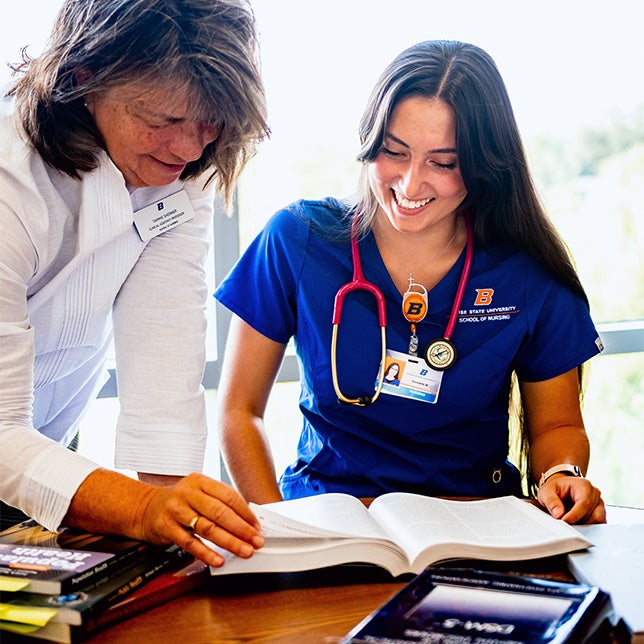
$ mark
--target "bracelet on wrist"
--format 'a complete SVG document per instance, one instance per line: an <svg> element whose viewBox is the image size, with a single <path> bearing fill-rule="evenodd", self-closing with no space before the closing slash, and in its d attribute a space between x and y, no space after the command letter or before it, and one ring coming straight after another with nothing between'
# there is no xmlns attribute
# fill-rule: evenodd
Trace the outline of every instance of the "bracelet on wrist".
<svg viewBox="0 0 644 644"><path fill-rule="evenodd" d="M549 478L555 474L561 473L570 476L583 478L583 474L580 467L576 465L566 463L557 465L543 472L539 480L538 487L540 488Z"/></svg>

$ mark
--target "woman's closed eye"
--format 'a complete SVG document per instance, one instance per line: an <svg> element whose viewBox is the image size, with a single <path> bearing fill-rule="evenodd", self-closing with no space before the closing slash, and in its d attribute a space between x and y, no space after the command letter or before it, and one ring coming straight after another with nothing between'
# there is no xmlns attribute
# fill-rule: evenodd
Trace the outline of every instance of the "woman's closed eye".
<svg viewBox="0 0 644 644"><path fill-rule="evenodd" d="M457 168L457 164L458 165L456 161L447 163L441 163L437 161L431 161L432 164L437 167L441 169L449 170L453 170Z"/></svg>
<svg viewBox="0 0 644 644"><path fill-rule="evenodd" d="M381 149L382 153L393 158L399 158L405 156L405 154L401 152L397 152L388 148L383 146Z"/></svg>

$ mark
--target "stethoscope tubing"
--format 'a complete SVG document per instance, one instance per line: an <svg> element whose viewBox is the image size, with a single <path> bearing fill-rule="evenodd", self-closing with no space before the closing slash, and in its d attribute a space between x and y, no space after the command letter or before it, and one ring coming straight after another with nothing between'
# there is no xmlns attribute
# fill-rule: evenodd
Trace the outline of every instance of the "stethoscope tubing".
<svg viewBox="0 0 644 644"><path fill-rule="evenodd" d="M355 228L357 223L354 219L351 234L351 246L353 269L352 281L344 285L338 290L334 299L332 340L331 347L331 360L332 376L334 388L340 402L362 406L372 404L380 395L383 384L387 349L386 344L386 302L382 291L374 284L366 280L363 273L359 251L359 244ZM374 394L353 398L344 395L340 388L337 370L337 339L344 299L347 294L357 290L364 290L372 294L377 303L379 324L381 332L381 359ZM463 267L447 326L443 338L449 342L454 331L473 261L473 228L470 219L467 215L465 218L467 234L466 253Z"/></svg>
<svg viewBox="0 0 644 644"><path fill-rule="evenodd" d="M334 301L331 355L332 378L336 394L341 402L355 405L364 406L373 403L381 393L386 357L386 328L387 324L386 311L386 302L382 291L374 284L364 278L359 251L358 241L355 229L356 225L356 219L352 225L351 242L353 273L352 281L342 286L336 294ZM377 303L379 324L381 333L381 358L377 380L378 384L373 395L367 395L357 398L351 398L344 395L340 388L337 370L337 338L345 295L355 290L365 290L373 295Z"/></svg>
<svg viewBox="0 0 644 644"><path fill-rule="evenodd" d="M465 219L467 235L466 252L464 263L448 323L443 337L447 340L450 340L455 328L468 279L470 274L473 261L474 244L473 243L473 227L470 219L467 215Z"/></svg>
<svg viewBox="0 0 644 644"><path fill-rule="evenodd" d="M363 273L359 251L358 241L354 231L355 229L355 223L352 227L351 248L352 253L353 273L352 281L342 286L336 294L334 302L333 319L333 325L339 325L341 316L342 308L345 296L350 292L357 290L365 290L371 293L375 298L377 303L379 326L386 328L387 324L386 313L386 302L382 291L374 284L366 280Z"/></svg>

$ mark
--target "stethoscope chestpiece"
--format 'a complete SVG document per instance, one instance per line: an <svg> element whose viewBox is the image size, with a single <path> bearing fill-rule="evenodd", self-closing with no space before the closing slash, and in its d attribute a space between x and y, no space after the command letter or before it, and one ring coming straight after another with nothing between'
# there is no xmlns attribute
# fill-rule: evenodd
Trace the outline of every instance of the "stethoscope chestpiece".
<svg viewBox="0 0 644 644"><path fill-rule="evenodd" d="M425 349L424 354L424 358L428 365L433 369L439 371L447 370L455 363L457 356L456 349L453 343L446 338L440 338L429 343Z"/></svg>

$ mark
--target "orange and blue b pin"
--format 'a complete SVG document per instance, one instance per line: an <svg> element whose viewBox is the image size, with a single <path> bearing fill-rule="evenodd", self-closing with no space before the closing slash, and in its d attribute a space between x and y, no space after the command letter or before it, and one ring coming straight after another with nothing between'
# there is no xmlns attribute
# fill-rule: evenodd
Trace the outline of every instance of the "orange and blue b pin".
<svg viewBox="0 0 644 644"><path fill-rule="evenodd" d="M403 296L402 305L403 314L406 320L414 324L423 320L427 314L428 304L427 292L423 285L413 283ZM413 290L416 288L421 290Z"/></svg>

